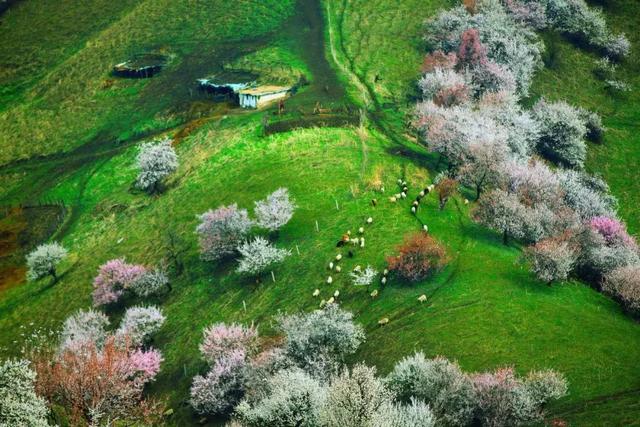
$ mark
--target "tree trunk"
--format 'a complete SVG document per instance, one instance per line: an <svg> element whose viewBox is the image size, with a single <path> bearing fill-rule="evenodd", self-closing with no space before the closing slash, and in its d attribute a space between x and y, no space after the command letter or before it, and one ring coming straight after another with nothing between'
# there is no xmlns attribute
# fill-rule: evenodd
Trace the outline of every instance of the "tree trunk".
<svg viewBox="0 0 640 427"><path fill-rule="evenodd" d="M503 244L506 245L508 244L508 236L507 231L503 231Z"/></svg>
<svg viewBox="0 0 640 427"><path fill-rule="evenodd" d="M478 201L480 197L481 193L482 189L481 191L481 187L482 186L478 185L476 187L476 201Z"/></svg>
<svg viewBox="0 0 640 427"><path fill-rule="evenodd" d="M53 278L53 284L57 283L58 279L58 277L55 269L54 269L52 270L51 270L50 274Z"/></svg>

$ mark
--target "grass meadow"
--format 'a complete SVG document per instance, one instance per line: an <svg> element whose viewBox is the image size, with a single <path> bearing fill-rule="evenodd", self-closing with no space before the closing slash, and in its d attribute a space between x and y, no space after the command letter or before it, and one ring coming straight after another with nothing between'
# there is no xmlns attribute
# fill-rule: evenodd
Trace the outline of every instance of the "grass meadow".
<svg viewBox="0 0 640 427"><path fill-rule="evenodd" d="M192 377L206 368L198 353L203 328L216 321L256 323L263 335L274 336L273 315L311 310L339 289L339 302L366 328L367 340L351 361L364 360L386 374L397 360L417 350L458 360L464 369L476 372L510 364L522 373L532 369L553 368L567 375L571 393L550 409L550 418L561 417L576 426L637 425L640 418L640 326L608 298L576 280L550 287L537 282L522 263L519 245L502 246L500 237L472 222L464 194L455 196L441 212L435 195L430 195L415 217L409 213L411 200L436 175L437 158L414 143L404 127L423 53L420 32L424 18L453 3L449 0L351 1L325 0L327 56L340 62L331 63L353 104L361 104L362 87L373 96L370 119L360 126L299 129L263 136L263 111L238 114L199 98L201 117L188 116L194 104L186 88L204 71L237 61L238 52L258 58L260 67L274 56L285 65L310 74L310 81L323 80L302 50L290 42L291 32L277 30L294 12L294 1L190 1L97 2L96 20L87 19L80 9L45 1L40 7L26 0L2 17L1 39L32 17L41 20L47 32L68 31L74 36L52 40L56 55L44 47L42 36L32 36L20 51L0 47L4 73L0 73L0 163L76 149L99 140L121 139L121 143L99 155L77 153L13 164L0 169L0 204L40 200L63 200L70 213L56 236L72 252L55 287L46 282L24 283L0 291L0 357L16 356L24 337L38 327L57 329L68 315L91 304L92 279L101 263L122 256L131 262L158 265L166 256L167 230L175 232L184 251L185 273L172 277L173 291L148 303L159 304L168 318L153 343L166 357L157 381L149 388L150 395L164 399L175 412L167 419L170 426L196 425L199 421L186 402ZM538 74L532 95L566 100L599 111L609 129L602 145L589 147L589 170L602 172L621 202L621 214L635 234L639 229L637 185L631 174L637 161L637 93L612 98L593 74L595 55L578 49L560 37L548 34L559 54L556 63ZM281 186L288 187L299 208L292 219L279 233L276 246L292 249L292 256L259 282L234 273L235 261L213 264L200 261L195 232L198 213L234 202L252 212L253 203ZM424 222L452 257L448 267L430 279L411 285L391 279L384 289L352 286L346 273L356 265L371 265L380 271L407 233L420 231ZM152 197L133 191L137 145L148 133L178 136L176 147L181 163L163 195ZM174 56L167 70L150 80L116 80L106 89L110 66L128 55L147 48L162 49ZM346 230L356 231L370 215L374 222L365 229L366 247L343 259L343 270L327 285L328 263L340 252L335 243ZM637 50L640 46L632 30L638 7L632 0L611 0L605 10L613 28L627 31ZM637 58L620 67L620 77L638 88ZM389 202L400 177L409 182L409 199L396 203ZM108 311L115 326L127 306L143 302L132 298ZM312 85L299 98L308 103L323 90ZM377 326L382 317L391 319L387 326ZM424 293L429 298L422 304L416 299ZM368 296L375 289L381 290L377 298Z"/></svg>

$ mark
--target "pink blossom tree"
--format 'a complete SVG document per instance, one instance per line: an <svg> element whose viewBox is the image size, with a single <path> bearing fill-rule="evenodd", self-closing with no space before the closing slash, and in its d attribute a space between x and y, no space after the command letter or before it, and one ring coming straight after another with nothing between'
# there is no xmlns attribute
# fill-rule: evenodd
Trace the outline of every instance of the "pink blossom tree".
<svg viewBox="0 0 640 427"><path fill-rule="evenodd" d="M94 306L104 305L116 302L124 295L125 291L131 287L147 270L143 265L127 264L124 259L114 259L107 262L100 267L98 273L93 283L93 302Z"/></svg>
<svg viewBox="0 0 640 427"><path fill-rule="evenodd" d="M235 351L241 351L248 355L253 354L256 349L258 337L258 333L256 328L252 326L247 327L239 324L233 323L229 325L222 323L216 323L205 329L204 332L203 342L200 346L200 350L205 360L213 365L220 359Z"/></svg>
<svg viewBox="0 0 640 427"><path fill-rule="evenodd" d="M478 29L474 28L469 28L462 33L460 46L459 46L457 58L458 58L458 67L469 67L484 66L488 62L487 53L487 49L481 42Z"/></svg>

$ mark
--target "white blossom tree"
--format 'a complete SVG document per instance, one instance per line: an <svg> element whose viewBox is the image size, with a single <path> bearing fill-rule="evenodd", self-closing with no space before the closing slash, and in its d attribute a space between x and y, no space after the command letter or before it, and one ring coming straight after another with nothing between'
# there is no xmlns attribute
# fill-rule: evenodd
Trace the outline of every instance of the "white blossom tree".
<svg viewBox="0 0 640 427"><path fill-rule="evenodd" d="M162 181L177 169L178 165L178 158L176 153L172 146L172 139L166 138L156 142L143 143L136 160L139 171L136 181L136 187L151 194L159 192Z"/></svg>
<svg viewBox="0 0 640 427"><path fill-rule="evenodd" d="M65 321L60 336L60 350L81 348L81 347L91 343L95 344L97 348L101 348L107 337L106 327L110 324L107 316L100 312L91 309L86 311L81 310L68 317Z"/></svg>
<svg viewBox="0 0 640 427"><path fill-rule="evenodd" d="M271 245L269 241L259 236L254 239L241 244L237 249L241 256L236 272L254 275L260 274L276 264L281 262L292 253L289 250L277 248Z"/></svg>
<svg viewBox="0 0 640 427"><path fill-rule="evenodd" d="M353 284L357 286L367 286L371 284L379 272L369 265L363 270L359 265L349 274L352 278Z"/></svg>
<svg viewBox="0 0 640 427"><path fill-rule="evenodd" d="M566 280L576 264L578 254L569 240L557 237L542 240L526 250L525 255L530 264L532 272L535 274L537 278L549 285L553 282Z"/></svg>
<svg viewBox="0 0 640 427"><path fill-rule="evenodd" d="M55 242L53 243L43 244L37 247L37 248L27 255L27 278L30 280L37 280L48 275L52 276L54 283L57 282L58 278L56 269L59 263L68 255L68 251L63 246Z"/></svg>
<svg viewBox="0 0 640 427"><path fill-rule="evenodd" d="M48 426L47 418L49 411L46 400L36 394L35 389L36 372L31 369L27 360L9 360L0 362L0 426L17 426L44 427Z"/></svg>
<svg viewBox="0 0 640 427"><path fill-rule="evenodd" d="M146 341L156 332L160 329L166 319L161 310L153 306L147 307L135 306L127 309L116 334L121 337L125 337L134 345L141 345Z"/></svg>
<svg viewBox="0 0 640 427"><path fill-rule="evenodd" d="M200 222L196 229L198 235L201 254L202 259L208 261L215 261L234 253L237 248L250 232L253 223L249 217L246 209L239 209L235 203L228 206L221 206L215 210L210 210L199 216Z"/></svg>
<svg viewBox="0 0 640 427"><path fill-rule="evenodd" d="M254 211L257 218L257 224L261 227L268 229L270 231L277 231L290 220L296 207L293 201L290 200L289 193L287 188L279 188L271 194L264 200L256 201Z"/></svg>

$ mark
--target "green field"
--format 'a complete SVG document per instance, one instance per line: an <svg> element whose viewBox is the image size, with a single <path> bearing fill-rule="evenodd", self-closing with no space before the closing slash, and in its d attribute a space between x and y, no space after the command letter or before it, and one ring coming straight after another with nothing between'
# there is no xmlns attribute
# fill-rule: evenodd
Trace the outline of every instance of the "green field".
<svg viewBox="0 0 640 427"><path fill-rule="evenodd" d="M640 425L640 326L608 298L575 280L550 288L534 280L520 260L520 246L503 247L500 237L472 222L462 194L440 211L432 194L415 219L409 212L411 198L436 175L437 158L415 144L406 126L422 56L421 29L425 18L454 2L443 0L355 1L329 0L299 4L285 0L96 2L89 12L80 0L64 2L23 0L0 18L0 165L0 206L63 200L68 214L55 236L71 251L59 283L52 287L45 280L27 284L20 280L0 293L0 357L16 356L24 334L37 327L56 328L76 309L90 307L93 276L104 261L125 256L129 262L157 264L165 257L166 230L174 230L183 240L185 273L172 279L173 292L157 300L168 319L153 343L166 357L159 378L148 390L151 395L166 399L173 412L168 425L196 425L199 419L186 404L191 378L206 368L197 351L203 328L215 321L257 323L262 334L272 335L274 314L313 309L320 301L311 294L318 287L323 299L340 289L340 301L366 329L367 341L353 358L375 365L385 374L398 359L417 350L458 360L465 370L476 371L510 364L520 372L549 367L567 374L571 394L550 408L550 418L561 417L576 426ZM556 35L546 34L560 53L554 67L541 71L534 84L533 95L566 100L600 112L608 129L604 144L589 147L589 169L603 174L620 200L620 212L634 234L640 230L640 218L636 212L640 186L633 173L638 162L638 92L613 98L593 75L594 57ZM195 228L199 212L234 202L251 210L254 202L281 186L287 186L300 208L279 234L278 245L292 249L293 255L259 284L237 275L233 261L216 266L199 260ZM263 136L263 112L243 112L211 101L195 89L194 80L229 64L243 64L248 59L264 72L277 74L288 67L305 74L312 83L289 101L290 109L311 109L316 102L355 105L368 109L360 126L305 128ZM367 247L345 262L344 272L357 264L381 268L406 233L420 230L423 221L452 257L449 267L431 279L411 286L393 281L373 300L367 290L351 286L346 273L327 286L327 264L336 254L335 242L348 230L356 230L370 215L375 221L366 229ZM130 190L136 175L134 160L139 142L164 133L178 138L177 150L181 163L163 195L154 198ZM110 66L131 54L158 48L172 56L168 68L150 80L119 80L110 76ZM610 0L605 11L613 29L627 31L637 52L640 40L633 30L639 5L632 0ZM638 54L619 69L620 78L638 88ZM410 198L398 204L388 201L400 176L410 184ZM324 46L313 37L314 14L324 36ZM126 306L139 301L131 300L110 312L114 325ZM384 316L391 320L384 328L376 323ZM384 183L385 194L376 190L376 180ZM27 29L39 21L41 29L33 33ZM424 304L416 300L423 293L429 297ZM325 51L327 61L311 53Z"/></svg>

